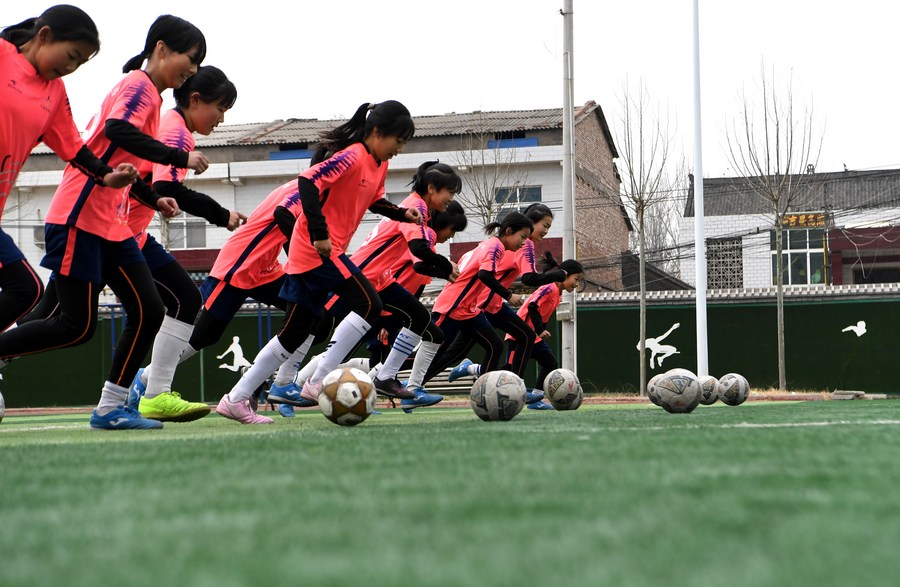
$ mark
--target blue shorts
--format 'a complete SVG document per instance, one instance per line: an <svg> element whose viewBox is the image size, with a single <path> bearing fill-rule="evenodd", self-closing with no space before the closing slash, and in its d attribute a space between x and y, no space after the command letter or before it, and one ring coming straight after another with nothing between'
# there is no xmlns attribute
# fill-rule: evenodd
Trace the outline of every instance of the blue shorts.
<svg viewBox="0 0 900 587"><path fill-rule="evenodd" d="M348 275L356 275L361 274L360 270L344 253L337 257L336 262L330 259L325 260L321 266L300 274L289 274L279 296L308 310L316 315L321 315L330 292L349 279Z"/></svg>
<svg viewBox="0 0 900 587"><path fill-rule="evenodd" d="M0 267L8 266L25 258L22 252L15 244L12 238L1 229L0 230Z"/></svg>
<svg viewBox="0 0 900 587"><path fill-rule="evenodd" d="M171 263L176 261L175 257L150 235L147 235L147 239L141 249L141 252L145 259L151 271L151 273Z"/></svg>
<svg viewBox="0 0 900 587"><path fill-rule="evenodd" d="M278 279L250 290L238 288L213 277L207 277L201 285L200 290L204 303L205 310L219 321L228 322L232 320L235 315L248 298L252 298L258 301L284 310L287 304L278 295L286 280L286 275L281 275Z"/></svg>
<svg viewBox="0 0 900 587"><path fill-rule="evenodd" d="M145 259L140 250L135 239L131 238L121 241L109 241L93 234L74 227L52 224L45 224L46 253L41 261L41 265L57 274L99 284L106 284L105 273L116 267L145 263Z"/></svg>

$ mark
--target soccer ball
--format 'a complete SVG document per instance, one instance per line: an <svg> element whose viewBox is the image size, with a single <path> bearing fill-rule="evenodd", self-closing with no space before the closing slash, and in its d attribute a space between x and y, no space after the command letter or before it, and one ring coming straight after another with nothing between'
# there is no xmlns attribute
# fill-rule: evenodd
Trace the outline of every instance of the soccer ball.
<svg viewBox="0 0 900 587"><path fill-rule="evenodd" d="M657 392L656 386L661 378L665 376L665 373L660 373L655 375L648 381L647 386L647 395L651 402L656 405L660 406L659 398Z"/></svg>
<svg viewBox="0 0 900 587"><path fill-rule="evenodd" d="M515 417L524 407L526 390L524 381L513 372L502 370L498 370L483 374L476 380L470 392L470 405L478 417L486 421L508 421Z"/></svg>
<svg viewBox="0 0 900 587"><path fill-rule="evenodd" d="M739 374L735 373L729 373L719 378L719 387L718 398L724 403L731 406L736 406L741 404L748 398L750 391L749 383L746 378Z"/></svg>
<svg viewBox="0 0 900 587"><path fill-rule="evenodd" d="M570 370L562 368L558 368L550 372L546 377L544 381L544 388L545 394L551 404L558 410L575 410L582 404L583 398L583 390L579 380L575 374Z"/></svg>
<svg viewBox="0 0 900 587"><path fill-rule="evenodd" d="M700 402L704 405L712 405L718 400L719 386L718 380L714 377L709 375L700 376L699 380L701 387L701 398Z"/></svg>
<svg viewBox="0 0 900 587"><path fill-rule="evenodd" d="M376 392L372 380L365 372L354 368L338 368L327 375L323 380L318 400L321 411L330 421L343 426L354 426L364 421L375 409Z"/></svg>
<svg viewBox="0 0 900 587"><path fill-rule="evenodd" d="M689 372L683 373L679 370L674 373L668 372L656 382L655 387L660 406L670 413L687 413L693 411L700 402L701 396L701 385L695 376Z"/></svg>

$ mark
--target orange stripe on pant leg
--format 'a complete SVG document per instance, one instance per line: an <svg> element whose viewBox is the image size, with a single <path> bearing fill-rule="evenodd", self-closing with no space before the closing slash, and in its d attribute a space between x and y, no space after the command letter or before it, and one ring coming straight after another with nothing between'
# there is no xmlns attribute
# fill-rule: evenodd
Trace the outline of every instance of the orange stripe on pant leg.
<svg viewBox="0 0 900 587"><path fill-rule="evenodd" d="M225 281L220 281L216 286L205 302L204 307L211 312L212 306L217 298L221 293L227 285Z"/></svg>
<svg viewBox="0 0 900 587"><path fill-rule="evenodd" d="M61 261L60 274L66 276L70 275L75 249L75 245L78 229L74 227L69 227L64 255L62 261Z"/></svg>
<svg viewBox="0 0 900 587"><path fill-rule="evenodd" d="M117 268L132 291L137 301L138 323L135 336L131 346L122 365L123 370L116 378L116 383L121 381L125 366L130 362L132 354L134 353L136 343L140 337L140 331L143 326L143 308L140 297L137 293L137 290L133 283L129 278L127 274L121 266ZM126 312L126 320L131 319Z"/></svg>

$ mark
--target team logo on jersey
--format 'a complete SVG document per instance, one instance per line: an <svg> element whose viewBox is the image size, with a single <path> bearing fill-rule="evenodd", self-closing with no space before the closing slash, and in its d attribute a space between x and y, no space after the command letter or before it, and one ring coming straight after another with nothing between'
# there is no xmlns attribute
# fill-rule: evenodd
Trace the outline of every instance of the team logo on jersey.
<svg viewBox="0 0 900 587"><path fill-rule="evenodd" d="M364 177L362 178L361 178L359 186L361 188L367 188L369 181L367 180L368 179Z"/></svg>

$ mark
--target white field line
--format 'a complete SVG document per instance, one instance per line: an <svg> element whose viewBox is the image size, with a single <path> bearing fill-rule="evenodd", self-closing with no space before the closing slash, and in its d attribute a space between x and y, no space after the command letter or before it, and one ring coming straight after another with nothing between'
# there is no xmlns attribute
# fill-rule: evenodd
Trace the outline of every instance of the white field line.
<svg viewBox="0 0 900 587"><path fill-rule="evenodd" d="M16 432L23 432L40 431L66 429L81 428L86 427L86 422L76 422L66 425L52 425L30 426L4 426L0 425L0 434L10 434Z"/></svg>

